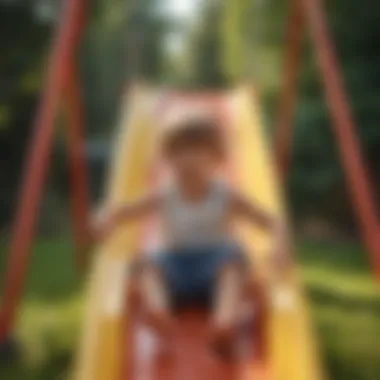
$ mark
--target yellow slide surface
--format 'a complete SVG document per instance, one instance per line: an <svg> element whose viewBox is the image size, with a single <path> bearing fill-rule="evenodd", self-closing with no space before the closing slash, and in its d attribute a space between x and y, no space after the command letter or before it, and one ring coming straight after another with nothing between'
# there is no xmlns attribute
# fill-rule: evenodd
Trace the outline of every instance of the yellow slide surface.
<svg viewBox="0 0 380 380"><path fill-rule="evenodd" d="M98 249L89 281L87 302L83 325L83 332L74 373L74 380L120 380L123 362L126 358L125 331L128 313L125 307L125 293L128 283L126 267L137 246L139 238L139 229L122 226ZM323 378L317 358L313 336L302 292L294 270L282 283L273 285L267 335L269 342L269 378L264 380L322 380ZM151 91L139 87L133 93L133 98L128 101L128 114L122 115L114 152L114 159L111 167L105 202L116 205L137 197L144 189L147 183L154 143L157 139L158 128L155 127L154 109L159 103L159 96ZM234 152L234 166L238 171L234 174L243 191L262 207L280 217L284 217L281 198L271 157L266 145L260 118L260 110L256 100L250 90L242 88L232 93L227 100L233 116ZM255 257L255 266L261 273L270 275L270 264L268 260L268 251L271 245L270 236L258 231L242 227L242 236Z"/></svg>
<svg viewBox="0 0 380 380"><path fill-rule="evenodd" d="M269 356L270 378L274 380L319 380L323 378L317 357L314 338L300 285L297 280L297 274L295 269L281 284L274 284L271 293L270 317L268 334L269 344ZM255 94L244 87L233 94L230 101L234 118L234 127L235 139L234 143L237 174L237 180L243 192L251 197L259 206L280 218L285 218L279 183L277 183L275 170L271 155L265 140L261 119L261 111ZM261 231L255 231L250 228L242 230L244 238L254 257L254 262L260 272L266 276L271 276L271 266L268 257L269 250L272 245L269 236Z"/></svg>
<svg viewBox="0 0 380 380"><path fill-rule="evenodd" d="M99 249L96 254L94 266L89 280L88 299L84 316L83 331L74 374L74 380L114 380L119 379L122 372L122 366L127 354L124 341L128 312L125 308L125 295L128 284L127 269L128 262L135 251L139 240L139 228L121 226ZM131 92L133 97L128 101L128 109L121 117L119 129L116 138L114 150L114 159L111 165L109 181L106 191L106 203L116 206L130 200L136 199L145 189L151 160L152 147L157 129L153 128L153 109L158 103L159 98L153 93L140 87Z"/></svg>

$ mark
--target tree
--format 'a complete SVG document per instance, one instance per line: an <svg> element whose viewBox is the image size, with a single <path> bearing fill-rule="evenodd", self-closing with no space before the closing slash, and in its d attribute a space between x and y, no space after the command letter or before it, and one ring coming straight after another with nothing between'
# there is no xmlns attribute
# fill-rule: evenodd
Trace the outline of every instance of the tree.
<svg viewBox="0 0 380 380"><path fill-rule="evenodd" d="M255 43L259 37L261 24L260 20L261 4L261 0L226 0L222 2L221 23L222 53L221 57L224 71L232 83L236 83L244 78L251 78L253 71L256 65L254 61L257 55L255 51L259 49L259 45Z"/></svg>
<svg viewBox="0 0 380 380"><path fill-rule="evenodd" d="M309 215L313 215L325 218L344 228L352 227L353 221L344 178L339 161L335 139L331 131L331 123L314 54L314 48L308 39L303 51L300 81L300 95L297 109L295 141L289 191L292 206L294 211L301 219ZM379 153L380 135L378 126L380 99L378 95L380 84L380 58L376 47L380 29L378 19L380 12L380 5L369 0L358 2L351 0L340 0L327 3L326 11L332 36L338 55L339 63L353 112L354 118L358 126L358 134L361 141L365 159L374 179L380 168L380 157ZM266 44L281 52L279 44L283 42L283 25L279 29L278 16L285 17L283 2L276 0L267 4L267 15ZM273 87L265 99L271 100L269 112L274 113L273 101L277 94L277 88ZM375 194L380 189L379 181L377 180Z"/></svg>
<svg viewBox="0 0 380 380"><path fill-rule="evenodd" d="M2 48L2 58L0 62L0 167L0 226L2 227L9 221L17 191L24 153L30 132L30 128L39 96L39 92L43 70L43 58L49 39L50 24L43 23L36 17L35 9L30 1L20 1L18 2L0 2L0 44Z"/></svg>
<svg viewBox="0 0 380 380"><path fill-rule="evenodd" d="M158 0L125 1L121 0L97 0L93 8L81 53L81 71L85 92L87 121L93 133L98 134L109 134L113 128L118 114L119 104L129 76L134 75L140 75L151 80L156 80L160 77L162 70L162 46L166 31L166 26L162 17L158 11Z"/></svg>
<svg viewBox="0 0 380 380"><path fill-rule="evenodd" d="M204 2L200 14L200 20L194 26L189 36L187 50L187 58L189 61L189 68L190 74L188 80L190 86L195 87L207 87L216 88L226 85L226 77L223 69L222 56L222 42L220 34L221 11L222 13L221 3L216 1Z"/></svg>

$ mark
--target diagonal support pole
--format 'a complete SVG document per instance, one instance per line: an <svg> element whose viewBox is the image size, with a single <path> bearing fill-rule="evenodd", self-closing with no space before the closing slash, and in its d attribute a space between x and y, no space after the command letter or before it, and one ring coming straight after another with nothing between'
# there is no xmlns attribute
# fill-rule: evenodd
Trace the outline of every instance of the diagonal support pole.
<svg viewBox="0 0 380 380"><path fill-rule="evenodd" d="M333 130L338 143L341 160L346 176L348 187L364 241L370 253L370 260L376 276L380 279L380 244L379 223L376 213L376 209L368 175L363 160L359 142L356 135L354 125L340 75L324 12L319 0L300 0L306 23L309 25L312 39L315 45L318 64L324 87L325 92L333 123Z"/></svg>
<svg viewBox="0 0 380 380"><path fill-rule="evenodd" d="M65 90L65 100L67 120L67 146L70 182L70 190L71 210L73 231L75 247L75 255L76 265L80 272L84 272L87 260L86 255L90 241L88 229L88 223L89 207L88 194L87 171L84 153L85 149L84 144L85 139L84 134L84 117L81 105L81 97L77 78L74 63L71 63Z"/></svg>
<svg viewBox="0 0 380 380"><path fill-rule="evenodd" d="M51 53L46 82L35 122L29 150L27 154L20 194L20 200L17 208L10 248L8 265L6 269L4 288L0 318L0 343L5 340L13 327L17 307L20 298L25 277L28 260L38 209L40 203L51 152L54 132L54 123L57 109L68 75L68 63L72 61L74 50L77 44L81 23L83 19L84 1L78 0L66 0L61 19L59 24Z"/></svg>
<svg viewBox="0 0 380 380"><path fill-rule="evenodd" d="M278 169L281 176L285 177L290 165L291 157L293 134L294 113L297 100L297 78L299 70L302 33L304 29L299 0L290 0L289 5L288 16L286 30L286 42L284 60L284 78L278 108L277 119L275 127L274 146Z"/></svg>

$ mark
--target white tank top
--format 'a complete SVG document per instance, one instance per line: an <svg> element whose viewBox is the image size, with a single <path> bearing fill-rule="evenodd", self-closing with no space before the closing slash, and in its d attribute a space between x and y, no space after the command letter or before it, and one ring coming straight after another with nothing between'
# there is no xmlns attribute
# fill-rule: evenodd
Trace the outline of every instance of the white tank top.
<svg viewBox="0 0 380 380"><path fill-rule="evenodd" d="M164 205L163 214L167 235L168 242L170 246L181 247L203 246L223 242L229 240L228 216L228 187L222 182L213 181L211 185L208 193L203 200L195 202L190 202L183 199L176 186L172 186L164 191Z"/></svg>

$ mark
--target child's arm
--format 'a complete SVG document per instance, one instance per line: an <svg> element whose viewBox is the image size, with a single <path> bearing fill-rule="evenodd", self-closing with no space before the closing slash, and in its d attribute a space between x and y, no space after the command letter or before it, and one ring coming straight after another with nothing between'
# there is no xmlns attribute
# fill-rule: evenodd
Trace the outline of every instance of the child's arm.
<svg viewBox="0 0 380 380"><path fill-rule="evenodd" d="M233 192L231 194L231 200L232 212L235 216L244 218L250 222L263 228L273 230L275 223L275 219L269 214L265 212L259 208L239 193Z"/></svg>
<svg viewBox="0 0 380 380"><path fill-rule="evenodd" d="M152 214L158 210L160 202L160 197L156 194L145 196L133 202L127 203L116 208L108 208L101 210L99 214L96 216L92 226L92 234L96 240L107 237L120 223L131 222L136 221L144 217L146 217Z"/></svg>
<svg viewBox="0 0 380 380"><path fill-rule="evenodd" d="M241 217L247 220L253 224L269 230L273 232L275 238L274 245L274 253L279 265L287 262L287 251L289 247L287 231L284 224L280 219L276 218L257 207L242 195L238 193L231 193L231 201L232 211L235 216Z"/></svg>

